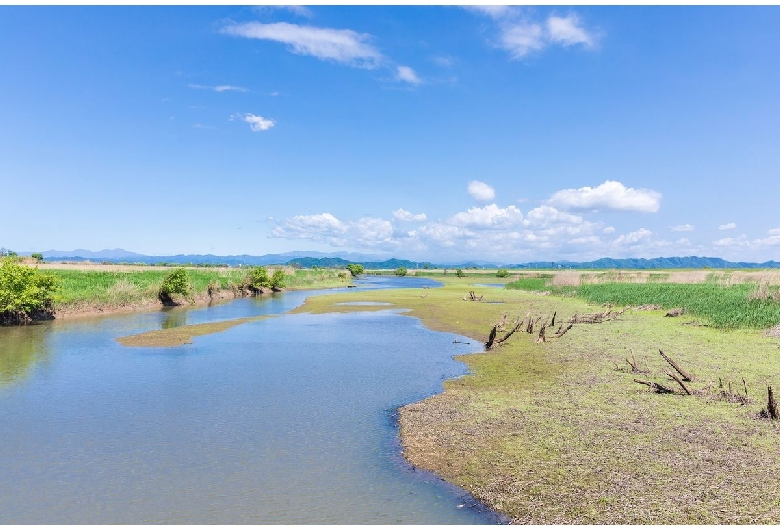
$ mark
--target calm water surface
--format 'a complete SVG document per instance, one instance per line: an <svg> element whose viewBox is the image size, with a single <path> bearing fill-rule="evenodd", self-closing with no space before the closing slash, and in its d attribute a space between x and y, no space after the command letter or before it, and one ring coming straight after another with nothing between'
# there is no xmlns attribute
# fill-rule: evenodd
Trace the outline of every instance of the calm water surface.
<svg viewBox="0 0 780 530"><path fill-rule="evenodd" d="M431 332L396 310L324 315L286 315L235 327L225 332L193 339L193 344L172 348L125 348L114 341L116 337L154 329L262 314L280 314L298 305L314 293L294 292L197 309L184 308L0 330L0 523L353 523L460 524L497 522L493 516L478 508L466 494L427 474L411 469L400 457L394 413L397 407L440 391L442 380L462 374L465 367L450 356L472 351L480 345L453 344L454 335ZM370 278L361 283L361 289L431 285L431 280Z"/></svg>

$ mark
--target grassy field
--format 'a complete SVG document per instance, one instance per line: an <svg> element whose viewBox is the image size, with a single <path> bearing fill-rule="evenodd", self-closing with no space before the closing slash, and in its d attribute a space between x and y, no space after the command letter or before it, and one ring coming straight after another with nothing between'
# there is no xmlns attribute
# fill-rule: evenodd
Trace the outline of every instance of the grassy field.
<svg viewBox="0 0 780 530"><path fill-rule="evenodd" d="M446 383L444 393L402 408L400 421L405 457L416 466L430 470L473 493L480 500L511 517L515 523L664 524L780 523L780 423L759 416L766 402L768 384L780 389L780 353L777 340L753 329L719 329L692 324L690 317L664 318L664 311L628 311L616 320L595 324L577 324L563 337L536 344L536 334L516 333L502 346L488 352L459 357L473 373ZM312 298L295 312L337 312L387 309L382 306L334 306L345 301L383 301L411 310L428 328L462 334L484 342L492 325L505 314L511 318L556 313L559 321L604 309L581 298L473 286L484 278L447 278L444 288L344 293ZM658 352L660 348L694 376L688 396L664 372L671 369ZM633 379L656 381L675 390L673 394L656 394ZM482 302L463 301L463 296L471 290L484 297ZM633 373L624 359L633 355L642 373Z"/></svg>
<svg viewBox="0 0 780 530"><path fill-rule="evenodd" d="M780 323L780 288L759 276L741 275L741 283L733 282L731 273L706 273L706 276L689 274L685 277L689 283L672 282L672 273L647 273L642 282L638 282L635 273L613 273L587 274L576 277L568 272L560 277L550 273L524 276L506 284L506 288L530 291L543 291L555 295L580 297L591 303L624 306L659 305L662 309L684 308L687 314L701 318L703 322L721 329L764 329Z"/></svg>
<svg viewBox="0 0 780 530"><path fill-rule="evenodd" d="M59 288L55 296L55 307L58 312L63 312L95 309L108 310L126 307L130 308L158 304L157 295L164 277L174 269L162 267L137 267L115 270L106 266L95 265L91 266L60 268L49 266L45 271L58 278ZM218 291L228 292L243 282L248 270L232 268L204 268L187 268L194 299L206 299L209 284ZM330 269L310 270L285 268L285 288L290 290L326 288L348 285L351 280L348 272ZM269 273L273 273L274 267L269 267Z"/></svg>

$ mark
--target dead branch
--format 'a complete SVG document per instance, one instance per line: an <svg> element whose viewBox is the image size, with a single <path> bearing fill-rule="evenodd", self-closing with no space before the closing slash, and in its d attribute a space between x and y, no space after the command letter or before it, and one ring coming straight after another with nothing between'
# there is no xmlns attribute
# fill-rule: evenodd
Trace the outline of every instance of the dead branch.
<svg viewBox="0 0 780 530"><path fill-rule="evenodd" d="M682 379L681 379L676 375L670 372L665 372L667 376L668 376L674 380L680 385L687 395L692 395L692 393L688 387L685 384Z"/></svg>
<svg viewBox="0 0 780 530"><path fill-rule="evenodd" d="M498 326L494 325L491 330L487 341L484 345L485 349L488 350L492 348L497 331L497 327Z"/></svg>
<svg viewBox="0 0 780 530"><path fill-rule="evenodd" d="M659 348L660 355L671 365L674 370L678 372L684 381L689 382L693 381L693 376L689 374L680 368L678 364L676 363L661 350Z"/></svg>
<svg viewBox="0 0 780 530"><path fill-rule="evenodd" d="M561 337L573 327L574 323L573 322L568 324L568 326L561 331L560 328L555 334L555 338L559 338Z"/></svg>
<svg viewBox="0 0 780 530"><path fill-rule="evenodd" d="M551 322L550 325L552 327L554 327L555 322L555 318L557 314L557 311L555 311L552 316Z"/></svg>
<svg viewBox="0 0 780 530"><path fill-rule="evenodd" d="M641 380L637 379L634 379L634 382L648 386L652 390L657 393L662 394L674 394L675 392L671 389L660 384L654 382Z"/></svg>

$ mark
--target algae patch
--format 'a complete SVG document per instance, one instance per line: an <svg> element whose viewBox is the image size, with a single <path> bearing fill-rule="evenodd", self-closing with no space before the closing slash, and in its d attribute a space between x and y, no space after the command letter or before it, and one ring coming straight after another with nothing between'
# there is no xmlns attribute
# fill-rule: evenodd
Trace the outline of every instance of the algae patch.
<svg viewBox="0 0 780 530"><path fill-rule="evenodd" d="M121 345L133 347L171 347L192 343L191 338L225 331L235 326L250 322L266 319L276 315L261 315L263 316L250 317L214 322L188 325L165 329L149 331L138 334L121 337L116 339Z"/></svg>

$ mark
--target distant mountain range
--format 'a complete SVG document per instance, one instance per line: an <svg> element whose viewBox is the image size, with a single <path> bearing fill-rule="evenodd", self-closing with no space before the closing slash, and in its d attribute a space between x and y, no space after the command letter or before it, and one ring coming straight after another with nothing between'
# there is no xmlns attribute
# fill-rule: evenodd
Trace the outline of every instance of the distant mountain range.
<svg viewBox="0 0 780 530"><path fill-rule="evenodd" d="M45 259L61 261L104 261L112 263L122 262L156 264L161 263L184 264L226 264L231 266L286 265L297 265L304 268L318 267L325 268L335 267L342 268L351 263L359 263L368 269L425 268L472 268L553 269L569 268L578 269L673 269L678 268L691 269L714 268L780 268L780 262L768 261L763 263L743 262L731 262L720 258L706 257L631 258L620 259L604 258L587 262L557 261L541 261L513 264L506 264L478 261L439 263L405 260L377 255L343 252L327 253L312 251L299 251L277 254L268 254L260 256L242 255L218 256L210 254L197 255L151 256L116 248L102 250L97 252L81 249L70 251L60 251L52 250L41 252Z"/></svg>

